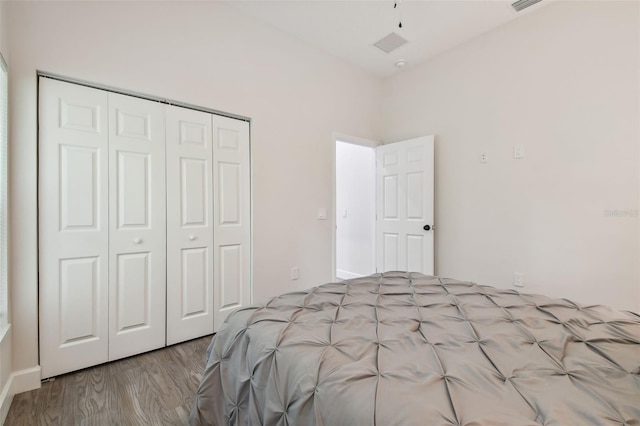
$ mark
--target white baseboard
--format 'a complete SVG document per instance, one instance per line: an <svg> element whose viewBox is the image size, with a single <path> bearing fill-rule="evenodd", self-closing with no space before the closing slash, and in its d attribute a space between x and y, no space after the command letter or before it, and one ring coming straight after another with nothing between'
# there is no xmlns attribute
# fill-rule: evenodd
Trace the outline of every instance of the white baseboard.
<svg viewBox="0 0 640 426"><path fill-rule="evenodd" d="M41 370L40 365L32 368L22 370L12 373L11 377L12 381L12 386L11 390L13 394L16 394L40 388L41 386Z"/></svg>
<svg viewBox="0 0 640 426"><path fill-rule="evenodd" d="M35 367L11 373L4 387L0 393L0 424L4 424L7 415L11 405L14 395L36 389L41 388L41 371L40 366Z"/></svg>
<svg viewBox="0 0 640 426"><path fill-rule="evenodd" d="M12 402L14 394L11 391L12 382L13 376L11 375L8 379L5 385L0 394L0 424L4 424L6 418Z"/></svg>
<svg viewBox="0 0 640 426"><path fill-rule="evenodd" d="M36 389L41 388L41 371L40 366L30 368L11 373L0 395L0 424L3 424L11 405L14 395Z"/></svg>
<svg viewBox="0 0 640 426"><path fill-rule="evenodd" d="M365 276L365 275L353 273L348 271L341 270L337 269L336 274L337 278L343 279L347 279L360 278Z"/></svg>
<svg viewBox="0 0 640 426"><path fill-rule="evenodd" d="M10 372L12 369L11 359L12 355L12 345L11 326L8 325L0 328L0 373L2 388L0 391L0 424L4 424L4 421L7 415L13 399L13 392L11 391L12 383L12 376Z"/></svg>

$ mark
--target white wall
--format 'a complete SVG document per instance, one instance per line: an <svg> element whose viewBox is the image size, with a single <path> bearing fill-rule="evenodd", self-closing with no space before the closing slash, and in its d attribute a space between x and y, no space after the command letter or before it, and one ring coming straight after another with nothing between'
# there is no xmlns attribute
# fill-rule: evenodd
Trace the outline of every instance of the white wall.
<svg viewBox="0 0 640 426"><path fill-rule="evenodd" d="M3 423L11 403L14 393L11 388L11 380L10 375L12 371L12 336L11 329L5 330L1 330L0 339L0 423ZM7 2L0 2L0 51L7 64L10 65L9 39L7 6ZM11 322L11 306L9 306L9 322Z"/></svg>
<svg viewBox="0 0 640 426"><path fill-rule="evenodd" d="M374 254L375 238L375 148L343 142L336 142L336 266L337 277L345 279L368 275L375 272ZM347 213L345 218L345 209Z"/></svg>
<svg viewBox="0 0 640 426"><path fill-rule="evenodd" d="M254 301L259 302L283 292L310 287L333 278L330 221L316 221L317 207L330 209L332 201L333 132L380 138L381 81L256 21L245 17L221 2L11 2L11 50L20 53L13 58L11 83L13 108L12 157L12 230L21 237L13 240L12 304L14 315L13 361L16 371L38 365L37 336L37 212L36 207L37 157L36 69L141 92L161 96L251 117L254 199ZM301 280L291 282L288 269L295 265L300 267Z"/></svg>
<svg viewBox="0 0 640 426"><path fill-rule="evenodd" d="M527 273L525 291L570 298L583 303L602 303L640 312L639 189L640 71L639 2L558 2L507 24L385 82L385 142L436 133L436 273L500 287L511 287L513 271ZM511 151L515 144L525 146L525 159L513 160ZM479 154L483 149L489 153L489 163L479 164ZM627 212L617 217L606 216L608 209Z"/></svg>

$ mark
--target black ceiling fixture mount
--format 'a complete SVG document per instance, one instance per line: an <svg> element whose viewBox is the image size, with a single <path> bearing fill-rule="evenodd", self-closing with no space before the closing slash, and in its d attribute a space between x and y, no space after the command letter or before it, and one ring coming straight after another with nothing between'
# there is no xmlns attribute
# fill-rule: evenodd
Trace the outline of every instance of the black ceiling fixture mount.
<svg viewBox="0 0 640 426"><path fill-rule="evenodd" d="M402 28L403 27L402 22L402 15L400 6L402 2L402 0L395 0L394 3L394 9L397 9L398 13L398 19L399 21L398 28Z"/></svg>

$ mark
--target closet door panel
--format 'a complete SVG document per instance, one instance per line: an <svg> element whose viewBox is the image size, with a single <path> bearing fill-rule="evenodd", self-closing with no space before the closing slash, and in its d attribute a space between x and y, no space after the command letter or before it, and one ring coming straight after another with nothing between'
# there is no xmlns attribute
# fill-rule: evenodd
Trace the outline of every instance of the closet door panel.
<svg viewBox="0 0 640 426"><path fill-rule="evenodd" d="M213 333L213 220L211 114L172 106L167 108L167 315L167 343L172 344Z"/></svg>
<svg viewBox="0 0 640 426"><path fill-rule="evenodd" d="M96 202L99 195L100 188L97 186L101 177L97 175L99 171L98 163L99 149L92 147L83 147L64 144L60 145L59 160L60 174L59 178L60 200L60 210L61 230L65 231L72 230L95 230L97 225L98 207Z"/></svg>
<svg viewBox="0 0 640 426"><path fill-rule="evenodd" d="M149 192L151 184L152 177L150 173L150 154L145 153L122 151L118 151L116 168L117 170L117 228L118 230L129 229L150 229L150 211L152 196Z"/></svg>
<svg viewBox="0 0 640 426"><path fill-rule="evenodd" d="M242 258L242 244L228 245L220 246L219 253L220 298L219 303L220 310L224 311L230 309L238 308L243 305L242 282L243 277Z"/></svg>
<svg viewBox="0 0 640 426"><path fill-rule="evenodd" d="M40 77L39 114L39 262L40 358L43 378L49 377L108 361L108 182L106 175L108 167L107 94L98 90Z"/></svg>
<svg viewBox="0 0 640 426"><path fill-rule="evenodd" d="M117 327L116 332L120 332L131 331L135 329L143 329L151 326L149 315L152 309L149 305L151 301L151 284L149 279L150 259L150 253L131 253L117 255L118 266L117 289L116 288L118 305L114 312L116 316L115 321Z"/></svg>
<svg viewBox="0 0 640 426"><path fill-rule="evenodd" d="M61 259L60 264L60 329L62 346L72 343L91 340L98 338L98 327L97 314L100 310L96 302L99 284L99 261L96 257Z"/></svg>
<svg viewBox="0 0 640 426"><path fill-rule="evenodd" d="M110 322L109 360L113 360L162 347L165 343L166 265L165 112L164 105L155 102L109 93L109 131L110 183L109 192L110 230L109 234L110 252L109 268Z"/></svg>
<svg viewBox="0 0 640 426"><path fill-rule="evenodd" d="M251 304L251 203L249 122L218 116L213 116L214 176L214 231L215 239L214 268L215 274L214 288L215 328L217 329L222 325L228 314L237 309Z"/></svg>

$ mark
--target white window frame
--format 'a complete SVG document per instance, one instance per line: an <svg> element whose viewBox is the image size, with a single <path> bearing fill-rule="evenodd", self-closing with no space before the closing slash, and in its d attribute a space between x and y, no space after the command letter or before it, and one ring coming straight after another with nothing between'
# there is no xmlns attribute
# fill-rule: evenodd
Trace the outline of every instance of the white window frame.
<svg viewBox="0 0 640 426"><path fill-rule="evenodd" d="M8 194L8 118L9 114L8 99L8 66L0 53L0 335L4 335L9 325L9 306L8 302L9 298L8 279L8 242L9 238L8 219L8 203L9 199Z"/></svg>

